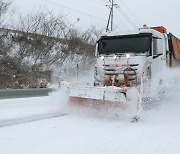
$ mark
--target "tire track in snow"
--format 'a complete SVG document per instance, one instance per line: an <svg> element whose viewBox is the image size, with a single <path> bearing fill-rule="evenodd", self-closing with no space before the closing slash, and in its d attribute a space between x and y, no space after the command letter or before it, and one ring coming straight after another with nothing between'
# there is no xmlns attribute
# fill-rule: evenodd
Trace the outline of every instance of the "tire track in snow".
<svg viewBox="0 0 180 154"><path fill-rule="evenodd" d="M32 117L33 116L24 118L16 119L0 120L0 127L4 127L13 125L26 123L31 122L42 120L54 118L65 116L69 115L65 113L56 113L52 114L41 115L34 117L36 116Z"/></svg>

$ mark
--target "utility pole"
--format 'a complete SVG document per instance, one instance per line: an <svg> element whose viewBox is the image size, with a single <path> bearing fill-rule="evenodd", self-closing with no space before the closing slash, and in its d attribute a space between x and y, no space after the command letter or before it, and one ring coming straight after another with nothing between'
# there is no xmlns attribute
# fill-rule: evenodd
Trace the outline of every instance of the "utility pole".
<svg viewBox="0 0 180 154"><path fill-rule="evenodd" d="M111 3L111 5L107 5L105 6L109 6L110 10L109 17L108 16L108 21L106 29L106 31L112 31L113 29L113 16L114 6L118 7L118 4L114 4L114 0L109 0ZM110 26L110 30L109 27L109 25ZM110 25L111 24L111 27Z"/></svg>
<svg viewBox="0 0 180 154"><path fill-rule="evenodd" d="M114 4L114 0L112 0L112 5L111 9L112 7L111 16L111 32L113 29L113 12L114 8L113 10Z"/></svg>

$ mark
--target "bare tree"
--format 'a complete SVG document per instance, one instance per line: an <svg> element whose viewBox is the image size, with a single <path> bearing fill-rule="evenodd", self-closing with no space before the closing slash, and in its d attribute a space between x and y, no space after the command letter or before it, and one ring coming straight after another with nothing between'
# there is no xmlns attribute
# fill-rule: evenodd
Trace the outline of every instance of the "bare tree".
<svg viewBox="0 0 180 154"><path fill-rule="evenodd" d="M59 56L62 56L66 55L62 53L62 50L65 50L65 46L63 42L65 37L65 32L67 28L67 24L62 20L62 16L57 16L53 15L52 11L47 11L41 10L35 13L30 13L25 17L20 16L20 24L18 25L18 29L25 32L29 36L33 34L33 39L26 39L25 43L30 45L31 43L31 49L27 51L26 50L26 54L31 53L31 60L34 59L34 65L42 63L51 64L58 60ZM23 53L25 53L24 50L23 48ZM57 48L59 48L58 52ZM56 48L56 50L53 49Z"/></svg>
<svg viewBox="0 0 180 154"><path fill-rule="evenodd" d="M75 71L74 67L77 62L81 64L82 68L87 68L93 61L95 57L94 56L95 44L101 32L95 28L97 27L91 27L85 31L81 31L73 26L64 22L64 16L60 15L54 15L53 11L43 10L40 9L39 11L31 13L25 16L20 16L18 27L14 27L16 30L1 29L0 46L1 46L0 53L2 52L5 58L0 62L1 67L1 76L0 76L2 83L0 83L4 87L16 88L31 87L36 87L43 86L39 84L42 83L47 87L47 83L50 83L52 72L55 69L59 69L61 73L65 73L66 68L71 74Z"/></svg>
<svg viewBox="0 0 180 154"><path fill-rule="evenodd" d="M13 2L8 1L10 2L5 2L4 0L0 0L0 27L2 28L3 27L7 27L9 23L12 18L13 14L13 9L10 9L10 7L12 3Z"/></svg>

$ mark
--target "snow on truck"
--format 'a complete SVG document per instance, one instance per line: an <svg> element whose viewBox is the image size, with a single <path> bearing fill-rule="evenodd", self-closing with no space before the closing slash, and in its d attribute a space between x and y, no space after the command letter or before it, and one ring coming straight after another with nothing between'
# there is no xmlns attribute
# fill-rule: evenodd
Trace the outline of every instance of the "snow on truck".
<svg viewBox="0 0 180 154"><path fill-rule="evenodd" d="M62 87L64 86L68 90L69 96L69 100L71 104L75 104L92 107L99 109L103 108L107 109L112 108L121 108L125 109L127 106L132 109L133 120L137 121L140 112L141 104L142 97L148 97L151 91L150 85L152 80L158 80L157 76L163 70L167 67L175 67L180 66L180 40L174 36L170 32L168 35L165 28L161 26L157 27L152 27L150 28L144 27L134 31L121 34L112 32L107 35L101 36L99 40L97 41L95 54L96 56L96 62L94 72L94 86L82 86L65 82L66 81L61 82Z"/></svg>
<svg viewBox="0 0 180 154"><path fill-rule="evenodd" d="M99 85L108 86L112 85L115 86L120 86L124 85L128 86L141 84L141 77L144 81L153 77L162 70L169 66L171 67L180 65L180 40L171 34L167 34L166 28L162 27L154 27L148 28L144 27L146 28L141 28L136 31L126 34L120 35L110 34L102 37L98 40L96 50L96 55L97 59L95 67L95 85Z"/></svg>

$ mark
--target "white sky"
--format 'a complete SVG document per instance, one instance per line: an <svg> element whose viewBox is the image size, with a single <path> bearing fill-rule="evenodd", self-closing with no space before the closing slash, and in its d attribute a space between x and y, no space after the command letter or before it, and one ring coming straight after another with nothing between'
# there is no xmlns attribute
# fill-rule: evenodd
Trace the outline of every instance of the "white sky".
<svg viewBox="0 0 180 154"><path fill-rule="evenodd" d="M143 24L147 24L149 26L155 26L162 25L167 28L168 31L171 32L178 37L180 37L180 25L179 12L180 0L163 1L165 0L151 0L147 1L143 0L114 0L118 5L119 3L120 8L116 8L114 12L114 27L118 27L118 29L126 30L127 29L132 29L136 26L131 25L133 21L137 27L142 27ZM80 27L84 29L88 27L92 24L98 27L106 27L109 12L109 8L104 5L110 4L109 0L30 0L32 1L26 0L11 0L13 3L13 7L15 7L19 13L25 14L29 11L33 11L38 10L40 6L42 7L46 6L47 8L51 10L53 9L55 13L66 15L67 20L71 23L76 24L76 26ZM77 10L83 13L78 13L72 10ZM77 18L80 18L80 20L77 24ZM88 14L95 17L88 16L84 14ZM122 11L127 14L123 15ZM97 19L93 17L101 18L102 19ZM130 19L132 22L129 22ZM58 4L56 5L52 3ZM126 16L127 15L129 19Z"/></svg>

